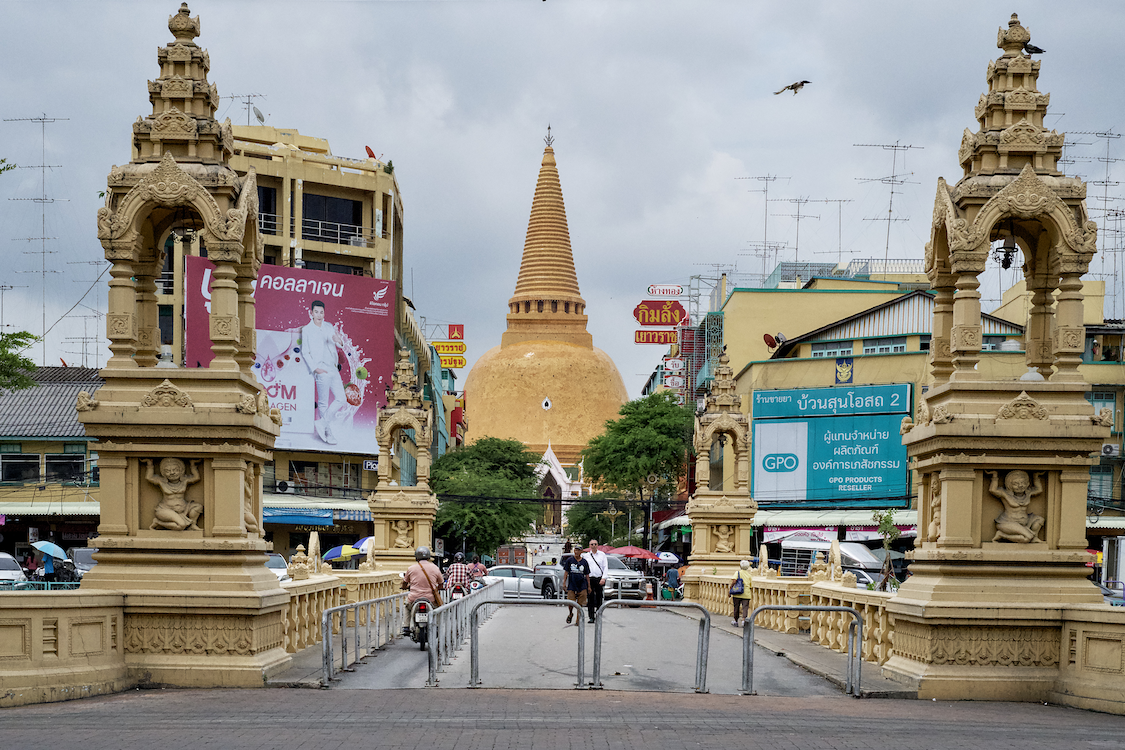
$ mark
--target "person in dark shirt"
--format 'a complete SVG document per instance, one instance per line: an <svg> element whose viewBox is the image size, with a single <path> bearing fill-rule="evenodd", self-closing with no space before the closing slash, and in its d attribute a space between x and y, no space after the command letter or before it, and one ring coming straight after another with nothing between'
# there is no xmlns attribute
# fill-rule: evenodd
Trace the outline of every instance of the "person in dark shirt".
<svg viewBox="0 0 1125 750"><path fill-rule="evenodd" d="M576 547L573 551L573 556L564 558L563 567L566 574L566 591L567 599L574 601L581 607L587 607L587 592L589 588L589 579L590 569L588 561L583 559L581 549ZM574 611L568 608L567 624L572 623Z"/></svg>

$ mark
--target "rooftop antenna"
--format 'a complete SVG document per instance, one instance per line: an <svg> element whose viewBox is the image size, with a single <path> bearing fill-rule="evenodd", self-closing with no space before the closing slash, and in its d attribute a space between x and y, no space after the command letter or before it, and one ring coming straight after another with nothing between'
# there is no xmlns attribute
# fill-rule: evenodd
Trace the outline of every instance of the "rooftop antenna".
<svg viewBox="0 0 1125 750"><path fill-rule="evenodd" d="M4 296L5 292L19 288L27 288L25 284L20 286L7 284L0 284L0 333L7 327L4 323Z"/></svg>
<svg viewBox="0 0 1125 750"><path fill-rule="evenodd" d="M837 265L842 267L842 204L847 203L854 202L850 199L821 199L810 201L821 203L836 203L838 207L838 261Z"/></svg>
<svg viewBox="0 0 1125 750"><path fill-rule="evenodd" d="M777 258L780 253L789 249L789 244L781 242L772 242L750 241L747 251L738 253L741 255L749 255L761 258L763 270L760 282L763 286L769 277L771 269L776 267Z"/></svg>
<svg viewBox="0 0 1125 750"><path fill-rule="evenodd" d="M265 98L265 95L257 93L249 93L245 94L229 95L224 98L240 101L246 109L247 119L247 126L251 126L251 114L254 115L260 124L265 124L265 117L256 106L253 105L253 100L259 98Z"/></svg>
<svg viewBox="0 0 1125 750"><path fill-rule="evenodd" d="M903 152L913 149L919 150L925 148L912 145L903 145L897 141L893 144L852 144L856 147L869 147L892 151L892 168L891 173L888 177L878 178L856 178L862 182L880 182L890 186L890 192L887 216L883 217L864 219L870 221L887 221L887 228L884 266L884 274L886 273L889 262L889 244L891 221L908 221L910 218L897 218L893 216L893 200L896 186L906 184L919 184L903 179L914 173L897 173L897 157L899 152Z"/></svg>
<svg viewBox="0 0 1125 750"><path fill-rule="evenodd" d="M776 202L787 202L796 206L796 213L792 214L775 214L775 216L796 218L796 234L794 246L794 263L799 262L799 233L801 220L806 218L819 219L819 215L802 214L802 206L812 201L807 198L795 198L793 199L772 199Z"/></svg>
<svg viewBox="0 0 1125 750"><path fill-rule="evenodd" d="M763 187L759 189L751 190L747 192L763 192L764 196L763 211L764 211L763 222L763 246L768 244L768 204L769 200L768 195L770 183L779 179L782 179L788 182L791 178L787 177L781 178L775 175L767 175L761 176L755 176L734 178L737 180L755 180L763 183Z"/></svg>
<svg viewBox="0 0 1125 750"><path fill-rule="evenodd" d="M30 118L12 118L3 120L7 122L39 122L41 127L41 165L20 166L20 168L41 169L41 193L39 197L31 198L15 198L9 200L37 202L41 207L41 237L12 238L15 241L40 242L40 251L24 251L24 254L39 254L41 258L41 270L37 272L33 271L21 271L17 273L40 273L42 280L41 311L42 323L42 365L47 366L46 343L47 336L46 317L46 273L59 273L54 270L48 270L46 266L46 255L58 253L52 250L47 250L46 242L57 238L47 237L46 226L46 206L57 201L66 200L47 197L45 184L47 169L61 168L61 165L46 165L45 148L45 124L69 120L69 118L48 118L45 113L38 117Z"/></svg>

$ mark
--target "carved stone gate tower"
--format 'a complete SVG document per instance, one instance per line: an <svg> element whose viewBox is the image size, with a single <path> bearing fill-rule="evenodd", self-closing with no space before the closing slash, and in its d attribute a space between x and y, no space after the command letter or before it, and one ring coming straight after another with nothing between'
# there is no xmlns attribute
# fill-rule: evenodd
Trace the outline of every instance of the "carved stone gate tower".
<svg viewBox="0 0 1125 750"><path fill-rule="evenodd" d="M958 156L965 175L954 187L939 179L926 265L936 299L930 360L934 386L922 397L917 424L904 423L904 441L921 479L918 540L909 578L888 606L895 618L894 650L886 672L918 685L920 697L1028 700L1044 694L1060 665L1060 606L1101 602L1099 590L1086 580L1085 509L1089 468L1109 432L1110 416L1095 414L1083 394L1089 388L1078 371L1084 346L1082 277L1095 253L1096 225L1087 219L1084 182L1062 174L1058 167L1064 136L1042 125L1050 96L1036 90L1040 63L1021 51L1031 36L1014 15L996 42L1004 53L987 67L988 90L975 109L979 132L966 130ZM1024 340L1028 373L1017 381L986 381L976 369L981 347L979 279L994 241L1005 240L1002 261L1021 263L1032 305Z"/></svg>
<svg viewBox="0 0 1125 750"><path fill-rule="evenodd" d="M88 434L98 439L101 497L97 566L83 579L83 589L109 589L125 593L124 653L132 674L153 683L187 686L256 686L289 660L282 646L283 608L290 598L264 564L270 546L261 537L261 475L279 430L267 399L252 374L255 323L252 285L262 260L262 244L257 233L257 193L254 172L241 179L227 164L234 143L230 123L214 120L219 94L207 80L210 56L194 42L201 26L184 5L168 22L175 41L158 49L159 77L147 84L153 112L133 123L133 160L110 171L105 207L98 211L98 237L112 266L107 324L111 352L96 399L80 396L77 407ZM196 234L215 267L209 323L215 358L209 368L157 367L160 338L155 291L168 238Z"/></svg>

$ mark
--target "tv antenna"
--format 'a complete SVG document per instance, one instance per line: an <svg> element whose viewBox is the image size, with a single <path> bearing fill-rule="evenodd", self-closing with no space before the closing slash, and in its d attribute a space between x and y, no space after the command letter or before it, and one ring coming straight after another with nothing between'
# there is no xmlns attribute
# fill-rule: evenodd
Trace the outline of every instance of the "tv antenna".
<svg viewBox="0 0 1125 750"><path fill-rule="evenodd" d="M246 93L248 94L227 95L228 99L240 101L246 109L247 119L247 126L251 126L251 116L252 114L259 124L265 124L265 115L253 104L253 100L259 98L265 98L265 95L257 93Z"/></svg>
<svg viewBox="0 0 1125 750"><path fill-rule="evenodd" d="M780 253L789 249L788 243L777 242L749 241L749 246L745 252L740 252L739 255L749 255L761 258L763 271L760 282L764 285L765 281L769 276L770 269L776 267L777 259Z"/></svg>
<svg viewBox="0 0 1125 750"><path fill-rule="evenodd" d="M887 216L865 219L869 221L887 221L887 227L884 266L884 273L886 273L889 257L889 240L892 221L908 221L910 218L897 218L893 216L893 200L895 193L895 187L904 184L919 184L903 179L914 173L897 173L897 159L899 152L905 152L912 149L923 149L924 147L900 144L898 140L893 144L853 144L854 147L866 147L879 148L892 151L892 168L891 173L888 177L878 178L856 178L861 182L880 182L890 186L890 192Z"/></svg>
<svg viewBox="0 0 1125 750"><path fill-rule="evenodd" d="M49 118L45 113L38 117L30 118L6 118L4 122L38 122L41 127L41 165L20 166L20 168L41 170L41 193L39 197L9 199L16 201L27 201L39 203L41 207L41 237L12 238L15 241L40 242L40 251L24 251L24 254L39 254L41 258L41 271L21 271L17 273L39 273L42 278L41 312L42 322L42 351L43 365L47 366L46 351L47 328L46 323L46 305L47 273L58 273L58 271L46 269L46 255L58 253L53 250L47 250L46 242L57 238L47 236L46 227L46 206L66 199L57 199L46 196L46 173L48 169L61 168L61 165L47 165L45 153L45 124L69 120L69 118Z"/></svg>
<svg viewBox="0 0 1125 750"><path fill-rule="evenodd" d="M850 199L821 199L809 201L819 203L836 203L838 207L838 266L842 264L842 204L847 203L854 202Z"/></svg>
<svg viewBox="0 0 1125 750"><path fill-rule="evenodd" d="M28 288L24 285L19 286L7 284L0 284L0 333L7 327L4 323L4 295L6 291L10 291L19 288Z"/></svg>
<svg viewBox="0 0 1125 750"><path fill-rule="evenodd" d="M809 218L814 219L820 219L819 215L813 215L802 213L802 206L812 201L807 198L796 198L792 199L772 199L776 202L787 202L796 206L796 213L792 214L775 214L775 216L796 218L796 234L794 246L794 263L799 262L799 236L801 220Z"/></svg>
<svg viewBox="0 0 1125 750"><path fill-rule="evenodd" d="M751 190L747 192L763 192L764 196L763 211L763 245L768 245L768 204L769 200L768 195L770 183L779 179L782 179L788 182L791 178L787 177L781 178L775 175L767 175L761 176L755 176L734 178L737 180L755 180L763 183L763 188Z"/></svg>

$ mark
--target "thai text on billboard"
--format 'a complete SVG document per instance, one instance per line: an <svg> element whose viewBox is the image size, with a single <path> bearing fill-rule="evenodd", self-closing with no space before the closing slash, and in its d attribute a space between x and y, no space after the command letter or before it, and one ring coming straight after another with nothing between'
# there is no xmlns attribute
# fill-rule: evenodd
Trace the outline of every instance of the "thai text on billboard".
<svg viewBox="0 0 1125 750"><path fill-rule="evenodd" d="M909 492L907 456L899 432L902 417L911 412L911 384L767 391L753 393L752 492L758 502L829 501L834 504L861 501L903 502Z"/></svg>
<svg viewBox="0 0 1125 750"><path fill-rule="evenodd" d="M375 435L379 409L386 403L386 386L390 381L394 360L394 333L393 326L394 282L364 277L276 266L262 266L255 290L256 350L253 372L269 396L271 405L281 410L283 422L275 449L342 452L372 455L378 452ZM205 258L185 257L185 365L207 367L212 358L208 316L214 265Z"/></svg>

